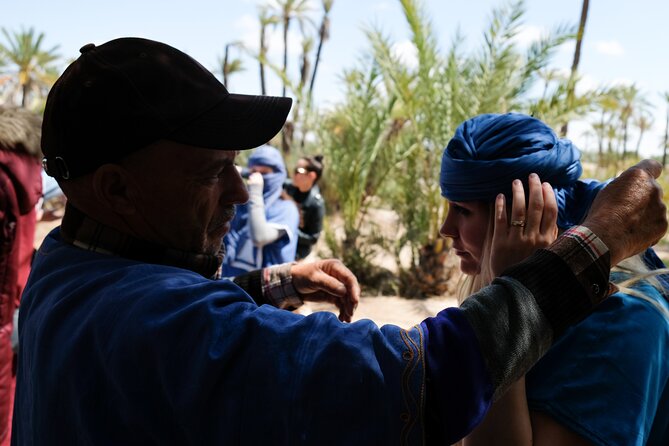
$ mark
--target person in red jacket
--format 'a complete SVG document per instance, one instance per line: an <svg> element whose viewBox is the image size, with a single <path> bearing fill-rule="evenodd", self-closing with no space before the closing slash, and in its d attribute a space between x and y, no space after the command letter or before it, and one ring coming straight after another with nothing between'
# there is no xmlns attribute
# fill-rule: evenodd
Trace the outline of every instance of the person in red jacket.
<svg viewBox="0 0 669 446"><path fill-rule="evenodd" d="M32 256L36 222L36 206L42 194L40 138L41 134L41 118L25 109L0 107L0 446L10 445L11 421L15 383L15 353L12 347L11 338L14 314L19 305L20 297L28 277Z"/></svg>

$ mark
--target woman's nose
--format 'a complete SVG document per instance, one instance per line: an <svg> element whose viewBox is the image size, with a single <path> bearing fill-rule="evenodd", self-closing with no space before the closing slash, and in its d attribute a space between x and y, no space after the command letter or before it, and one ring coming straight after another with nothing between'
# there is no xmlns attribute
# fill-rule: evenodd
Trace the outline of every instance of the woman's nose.
<svg viewBox="0 0 669 446"><path fill-rule="evenodd" d="M439 231L440 236L446 238L457 238L457 228L453 221L452 215L449 209L448 214L441 227Z"/></svg>

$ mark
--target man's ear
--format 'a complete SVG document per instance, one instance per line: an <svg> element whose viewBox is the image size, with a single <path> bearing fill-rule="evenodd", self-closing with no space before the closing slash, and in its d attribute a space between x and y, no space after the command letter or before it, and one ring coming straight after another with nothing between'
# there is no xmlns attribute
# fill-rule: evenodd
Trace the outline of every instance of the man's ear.
<svg viewBox="0 0 669 446"><path fill-rule="evenodd" d="M127 215L134 214L136 210L135 198L137 194L137 183L127 170L117 164L104 164L97 169L93 175L92 185L94 195L100 205L120 215Z"/></svg>
<svg viewBox="0 0 669 446"><path fill-rule="evenodd" d="M309 178L311 179L313 183L315 183L317 179L317 175L316 172L310 171L308 173Z"/></svg>

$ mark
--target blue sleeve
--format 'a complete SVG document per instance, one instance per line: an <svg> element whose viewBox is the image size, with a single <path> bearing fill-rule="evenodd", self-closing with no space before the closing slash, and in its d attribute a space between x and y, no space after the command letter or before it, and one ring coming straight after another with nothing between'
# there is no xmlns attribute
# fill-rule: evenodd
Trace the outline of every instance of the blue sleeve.
<svg viewBox="0 0 669 446"><path fill-rule="evenodd" d="M588 318L572 328L549 351L528 374L526 381L529 408L548 414L561 424L597 445L646 445L655 420L667 419L667 414L659 414L659 407L667 408L667 402L660 400L669 380L669 323L666 316L653 305L637 297L619 293L610 297ZM659 304L667 308L666 302L655 289L645 285L641 290Z"/></svg>
<svg viewBox="0 0 669 446"><path fill-rule="evenodd" d="M457 308L449 308L440 312L437 316L424 320L421 324L425 333L426 377L426 436L429 444L451 444L464 437L481 421L491 404L494 388L486 368L475 333L462 311Z"/></svg>
<svg viewBox="0 0 669 446"><path fill-rule="evenodd" d="M274 226L285 231L284 235L274 242L263 247L263 267L295 261L298 237L299 213L296 206L292 201L284 200L279 200L268 210L267 217L267 221Z"/></svg>

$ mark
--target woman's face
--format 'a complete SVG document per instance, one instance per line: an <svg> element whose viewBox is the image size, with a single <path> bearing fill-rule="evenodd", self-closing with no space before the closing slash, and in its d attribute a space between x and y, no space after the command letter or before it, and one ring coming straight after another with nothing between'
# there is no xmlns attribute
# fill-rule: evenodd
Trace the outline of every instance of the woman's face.
<svg viewBox="0 0 669 446"><path fill-rule="evenodd" d="M454 202L449 200L449 209L448 214L440 230L441 236L453 239L453 248L461 261L460 268L463 273L473 275L480 273L483 248L489 224L490 205L482 201Z"/></svg>
<svg viewBox="0 0 669 446"><path fill-rule="evenodd" d="M312 172L307 169L309 165L308 161L300 158L297 162L294 172L293 179L293 183L300 191L305 192L311 189L315 181L316 177L316 173Z"/></svg>

